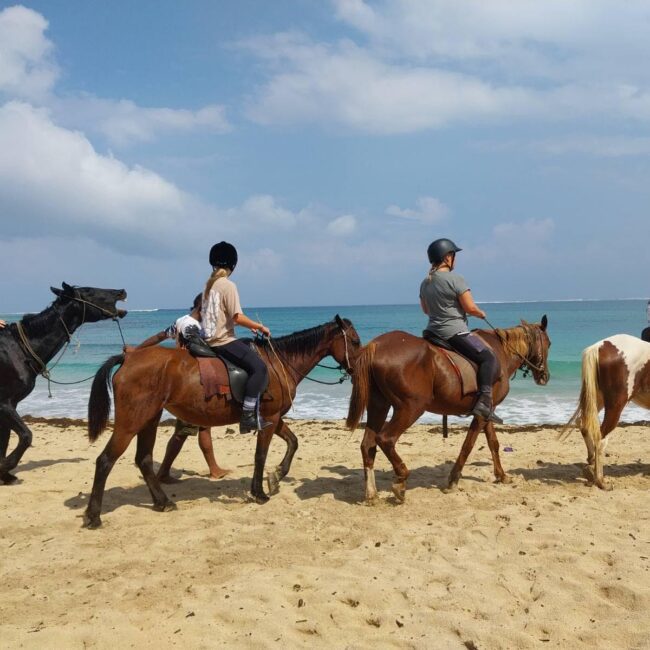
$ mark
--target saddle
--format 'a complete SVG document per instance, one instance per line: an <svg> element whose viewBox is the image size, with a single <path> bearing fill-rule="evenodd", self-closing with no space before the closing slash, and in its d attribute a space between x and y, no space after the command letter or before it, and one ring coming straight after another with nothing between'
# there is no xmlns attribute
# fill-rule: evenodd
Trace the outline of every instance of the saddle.
<svg viewBox="0 0 650 650"><path fill-rule="evenodd" d="M422 335L425 340L432 345L440 349L444 356L447 358L459 379L461 387L461 393L463 397L471 394L475 394L478 390L477 377L477 365L456 351L443 339L437 336L428 330L424 330Z"/></svg>
<svg viewBox="0 0 650 650"><path fill-rule="evenodd" d="M248 378L248 374L245 370L218 356L214 350L198 336L188 336L186 347L190 354L196 358L199 368L200 380L203 387L205 400L209 401L215 394L225 396L227 400L234 399L237 403L242 404L245 396L245 389ZM268 384L268 378L267 383L262 390L263 394Z"/></svg>

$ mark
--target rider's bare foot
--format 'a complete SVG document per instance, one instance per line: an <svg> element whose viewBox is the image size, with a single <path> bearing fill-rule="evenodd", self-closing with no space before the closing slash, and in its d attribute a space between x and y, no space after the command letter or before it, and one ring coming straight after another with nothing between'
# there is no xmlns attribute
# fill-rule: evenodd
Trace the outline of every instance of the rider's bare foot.
<svg viewBox="0 0 650 650"><path fill-rule="evenodd" d="M216 470L211 472L208 476L209 478L214 479L219 479L224 477L232 473L232 470L229 469L219 468Z"/></svg>

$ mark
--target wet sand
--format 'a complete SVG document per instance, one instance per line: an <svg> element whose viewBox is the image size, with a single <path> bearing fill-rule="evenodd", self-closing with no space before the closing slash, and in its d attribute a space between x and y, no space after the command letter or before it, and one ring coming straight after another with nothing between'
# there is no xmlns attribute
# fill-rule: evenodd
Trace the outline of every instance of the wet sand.
<svg viewBox="0 0 650 650"><path fill-rule="evenodd" d="M134 463L134 442L108 479L100 530L81 529L96 457L109 437L107 433L90 446L80 423L33 420L34 444L17 470L18 484L0 487L0 645L4 648L242 647L429 648L650 648L650 512L650 432L645 424L621 427L611 435L605 472L614 489L608 493L587 487L580 471L587 451L577 430L563 443L555 427L511 427L499 431L504 467L514 480L508 485L495 484L485 438L480 438L454 494L441 492L464 437L458 428L445 441L435 426L415 425L401 439L397 448L412 471L405 504L397 505L390 491L392 472L380 451L376 463L380 502L372 508L365 505L359 445L363 431L347 432L341 422L291 422L301 444L290 473L269 503L258 507L249 497L255 437L212 430L218 462L234 472L222 480L210 480L195 438L188 440L176 463L178 484L163 487L179 508L168 513L153 512L149 493ZM284 442L274 439L267 467L273 468L284 454ZM160 461L172 427L160 426L155 458Z"/></svg>

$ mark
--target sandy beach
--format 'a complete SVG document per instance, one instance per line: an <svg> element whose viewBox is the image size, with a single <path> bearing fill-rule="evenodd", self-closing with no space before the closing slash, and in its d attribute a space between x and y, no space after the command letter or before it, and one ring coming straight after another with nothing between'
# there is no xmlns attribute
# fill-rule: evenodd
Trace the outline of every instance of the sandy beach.
<svg viewBox="0 0 650 650"><path fill-rule="evenodd" d="M255 439L218 428L212 432L218 461L234 471L223 480L209 480L196 439L189 439L176 464L181 483L164 487L179 509L168 513L153 512L148 491L133 461L134 443L109 475L100 530L82 530L81 521L94 473L94 461L109 435L89 446L81 424L33 422L34 442L18 469L20 483L0 488L0 573L3 587L0 602L0 645L5 648L210 647L289 647L538 648L543 647L650 648L650 534L648 500L650 485L650 436L646 425L621 426L611 435L605 472L614 489L608 493L586 487L580 471L586 452L577 430L565 443L557 440L558 429L512 427L500 431L503 465L514 481L508 485L494 484L488 447L481 437L455 493L441 492L463 438L459 428L446 440L430 425L415 425L401 438L399 449L412 472L405 504L397 506L390 491L391 471L380 452L376 467L381 500L374 508L364 505L359 447L362 431L347 432L341 422L293 421L301 446L279 493L261 507L248 498ZM155 458L160 461L172 427L160 426ZM282 457L284 442L273 440L268 468Z"/></svg>

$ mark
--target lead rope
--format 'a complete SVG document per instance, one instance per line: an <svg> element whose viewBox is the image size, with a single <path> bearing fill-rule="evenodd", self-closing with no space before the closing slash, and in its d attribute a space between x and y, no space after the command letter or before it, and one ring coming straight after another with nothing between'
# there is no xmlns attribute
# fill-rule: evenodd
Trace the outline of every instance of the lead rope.
<svg viewBox="0 0 650 650"><path fill-rule="evenodd" d="M286 371L284 366L272 343L271 336L267 337L269 345L281 368L284 376L290 401L290 407L292 411L294 407L293 401Z"/></svg>

